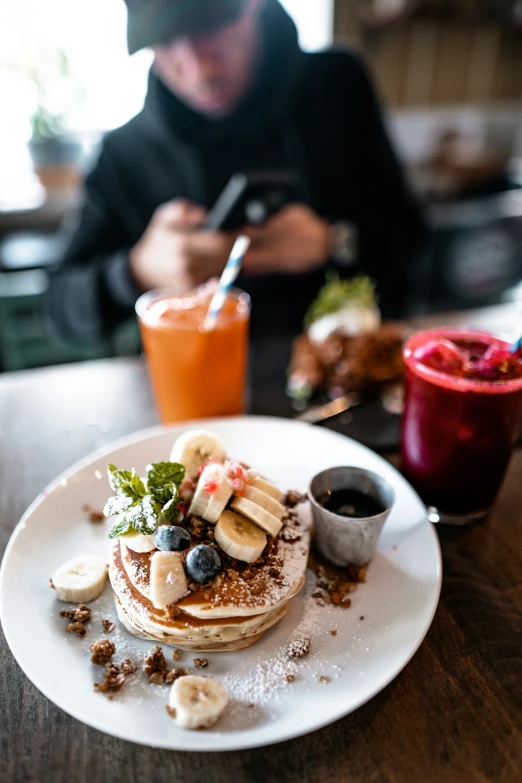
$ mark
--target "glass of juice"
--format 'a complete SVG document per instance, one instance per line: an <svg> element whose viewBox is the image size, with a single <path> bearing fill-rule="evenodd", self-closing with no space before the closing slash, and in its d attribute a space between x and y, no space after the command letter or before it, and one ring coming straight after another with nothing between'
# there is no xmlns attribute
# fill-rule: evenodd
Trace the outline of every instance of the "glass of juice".
<svg viewBox="0 0 522 783"><path fill-rule="evenodd" d="M211 329L204 328L204 324L213 292L206 286L198 290L182 296L168 290L153 291L142 296L135 305L151 382L160 419L164 423L174 423L194 419L238 415L244 412L248 350L248 336L250 313L250 300L247 294L234 288L230 291L215 326Z"/></svg>
<svg viewBox="0 0 522 783"><path fill-rule="evenodd" d="M465 524L483 519L492 507L503 480L522 421L522 358L510 354L508 341L483 332L455 329L436 329L414 334L404 348L406 371L406 392L401 441L403 471L427 505L429 518L433 521L454 524Z"/></svg>

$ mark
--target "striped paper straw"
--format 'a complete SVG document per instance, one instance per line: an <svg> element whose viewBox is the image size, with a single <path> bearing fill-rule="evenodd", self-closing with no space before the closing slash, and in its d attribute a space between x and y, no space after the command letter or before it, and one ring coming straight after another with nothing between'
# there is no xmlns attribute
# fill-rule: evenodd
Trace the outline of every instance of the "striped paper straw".
<svg viewBox="0 0 522 783"><path fill-rule="evenodd" d="M221 276L217 290L212 299L204 324L204 329L210 330L214 328L229 291L238 276L244 256L249 248L251 241L248 237L241 235L236 240L229 258Z"/></svg>
<svg viewBox="0 0 522 783"><path fill-rule="evenodd" d="M519 352L522 347L522 335L511 345L510 350L511 354L515 354Z"/></svg>

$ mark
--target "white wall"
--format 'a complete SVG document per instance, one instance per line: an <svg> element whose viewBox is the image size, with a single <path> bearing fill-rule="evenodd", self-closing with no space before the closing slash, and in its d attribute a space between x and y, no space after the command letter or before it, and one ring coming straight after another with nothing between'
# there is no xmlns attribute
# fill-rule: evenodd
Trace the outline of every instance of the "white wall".
<svg viewBox="0 0 522 783"><path fill-rule="evenodd" d="M512 104L504 106L475 106L395 110L389 115L388 124L397 149L403 160L409 164L413 164L425 159L433 149L434 144L442 132L449 129L458 131L469 139L469 143L481 150L488 143L508 150L515 155L522 155L522 108Z"/></svg>
<svg viewBox="0 0 522 783"><path fill-rule="evenodd" d="M333 39L334 0L280 0L281 3L293 17L298 27L301 47L307 51L312 51L325 48L331 44Z"/></svg>

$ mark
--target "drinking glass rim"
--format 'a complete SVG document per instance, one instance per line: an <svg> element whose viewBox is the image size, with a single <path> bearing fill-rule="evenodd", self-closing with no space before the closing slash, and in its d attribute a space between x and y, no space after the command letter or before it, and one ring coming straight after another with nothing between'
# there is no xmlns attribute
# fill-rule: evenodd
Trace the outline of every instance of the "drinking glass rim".
<svg viewBox="0 0 522 783"><path fill-rule="evenodd" d="M485 338L489 341L494 340L504 343L509 346L511 342L508 336L465 327L437 327L416 332L407 341L403 350L403 356L406 366L418 375L438 386L461 392L481 392L489 394L504 394L522 390L522 378L499 381L490 381L455 377L426 366L413 357L412 345L421 339L431 336L445 337L451 340L453 336L465 335L470 337Z"/></svg>
<svg viewBox="0 0 522 783"><path fill-rule="evenodd" d="M142 294L135 303L135 311L138 319L150 325L150 321L146 317L147 310L153 302L166 298L181 299L202 290L204 286L201 287L185 294L180 294L178 290L172 287L156 288ZM245 312L241 314L245 316L250 314L251 310L251 299L249 294L240 288L232 287L227 293L227 297L230 295L234 296L245 305ZM216 327L218 329L233 322L238 319L238 313L236 312L225 318L221 318ZM176 324L176 329L194 329L193 325ZM169 324L163 324L162 327L169 328ZM158 323L153 326L159 327Z"/></svg>

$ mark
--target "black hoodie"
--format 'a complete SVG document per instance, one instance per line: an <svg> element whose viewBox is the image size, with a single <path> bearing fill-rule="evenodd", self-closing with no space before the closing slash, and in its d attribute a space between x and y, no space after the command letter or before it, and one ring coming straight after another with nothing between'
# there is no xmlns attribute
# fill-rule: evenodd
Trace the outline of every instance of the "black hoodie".
<svg viewBox="0 0 522 783"><path fill-rule="evenodd" d="M176 198L184 198L210 208L236 171L285 168L299 171L302 200L328 221L348 221L356 225L359 233L358 264L349 272L362 271L376 279L384 315L398 315L406 292L410 265L423 234L419 212L408 191L384 129L380 111L366 71L356 55L345 50L306 54L299 49L295 25L276 0L268 0L262 15L263 53L252 87L231 115L219 120L196 113L183 103L151 71L145 107L132 121L105 136L97 162L85 181L85 199L69 247L52 276L45 311L57 332L65 337L88 339L106 334L131 314L139 293L129 272L128 253L143 234L157 206ZM324 280L324 270L298 275L241 276L238 283L253 297L252 333L298 332L306 309Z"/></svg>

